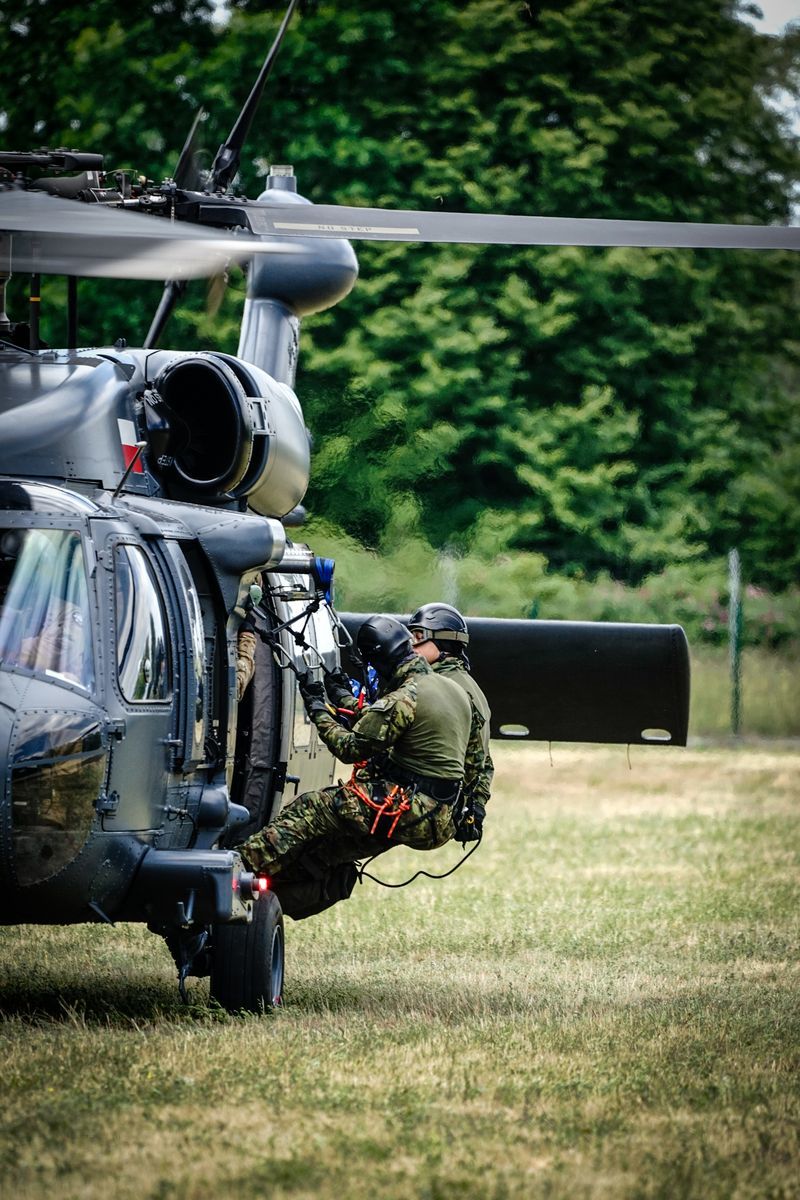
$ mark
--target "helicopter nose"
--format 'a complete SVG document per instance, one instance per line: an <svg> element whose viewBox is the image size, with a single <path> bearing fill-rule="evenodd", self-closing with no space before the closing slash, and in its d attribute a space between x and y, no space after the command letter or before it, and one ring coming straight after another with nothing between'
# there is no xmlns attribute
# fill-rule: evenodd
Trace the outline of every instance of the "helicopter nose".
<svg viewBox="0 0 800 1200"><path fill-rule="evenodd" d="M33 680L20 691L0 673L0 785L2 792L0 855L3 875L14 887L37 886L52 878L77 857L89 837L106 768L108 752L101 715L87 698L71 697L71 710L63 710L63 693L45 681Z"/></svg>

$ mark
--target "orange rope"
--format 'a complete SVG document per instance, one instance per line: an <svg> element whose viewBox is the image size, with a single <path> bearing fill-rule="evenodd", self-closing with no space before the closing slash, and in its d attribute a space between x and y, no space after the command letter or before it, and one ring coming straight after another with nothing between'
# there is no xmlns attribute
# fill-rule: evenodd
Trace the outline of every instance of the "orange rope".
<svg viewBox="0 0 800 1200"><path fill-rule="evenodd" d="M376 813L374 820L370 829L370 834L374 836L381 818L385 816L394 818L386 834L387 838L391 838L402 815L410 810L411 804L406 792L401 785L394 785L381 802L376 801L360 785L355 778L357 769L365 765L363 762L354 765L352 776L344 786L354 794ZM397 798L398 804L393 803Z"/></svg>

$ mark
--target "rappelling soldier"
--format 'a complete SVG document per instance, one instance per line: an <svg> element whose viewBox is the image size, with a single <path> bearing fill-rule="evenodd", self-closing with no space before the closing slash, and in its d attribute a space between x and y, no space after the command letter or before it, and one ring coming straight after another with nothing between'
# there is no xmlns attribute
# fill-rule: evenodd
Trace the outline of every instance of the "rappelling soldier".
<svg viewBox="0 0 800 1200"><path fill-rule="evenodd" d="M361 626L356 645L363 662L375 668L379 682L378 700L359 709L344 671L331 673L324 684L305 675L300 678L300 689L309 715L326 745L340 761L355 764L349 781L302 795L285 807L274 821L237 847L249 868L273 877L273 886L289 915L298 915L284 901L281 880L297 878L293 863L313 874L315 864L351 864L400 844L419 849L435 849L455 836L461 795L474 787L476 773L483 760L482 721L463 690L443 675L435 674L424 658L414 653L409 629L393 618L374 615ZM343 896L336 895L302 915L309 915Z"/></svg>
<svg viewBox="0 0 800 1200"><path fill-rule="evenodd" d="M459 685L468 695L472 704L483 719L482 736L483 759L476 773L474 787L464 798L467 812L462 824L463 840L470 840L481 836L486 807L489 800L494 771L490 750L490 708L485 695L471 674L467 651L469 636L467 624L463 616L454 606L441 602L431 602L417 609L408 622L415 652L424 658L437 674L441 674Z"/></svg>

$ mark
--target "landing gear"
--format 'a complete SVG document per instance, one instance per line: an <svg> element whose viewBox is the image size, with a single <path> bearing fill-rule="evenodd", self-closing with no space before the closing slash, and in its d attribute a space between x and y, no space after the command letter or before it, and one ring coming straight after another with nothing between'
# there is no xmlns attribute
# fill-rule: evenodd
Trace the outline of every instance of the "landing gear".
<svg viewBox="0 0 800 1200"><path fill-rule="evenodd" d="M274 893L269 892L254 903L252 923L248 924L218 924L214 926L210 986L210 994L229 1012L248 1012L261 1013L281 1005L284 979L284 926L281 906Z"/></svg>

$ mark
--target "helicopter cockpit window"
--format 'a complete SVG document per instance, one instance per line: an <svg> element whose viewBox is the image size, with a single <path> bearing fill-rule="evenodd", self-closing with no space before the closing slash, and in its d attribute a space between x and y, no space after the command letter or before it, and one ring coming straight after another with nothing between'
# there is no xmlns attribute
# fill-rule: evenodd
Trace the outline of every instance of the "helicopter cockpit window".
<svg viewBox="0 0 800 1200"><path fill-rule="evenodd" d="M115 612L118 676L121 691L126 700L134 702L157 702L169 699L172 691L167 623L163 603L150 567L139 547L120 545L115 551Z"/></svg>
<svg viewBox="0 0 800 1200"><path fill-rule="evenodd" d="M87 575L80 534L69 530L12 528L0 528L0 667L8 669L22 667L56 680L71 682L91 691L94 684L93 656Z"/></svg>

